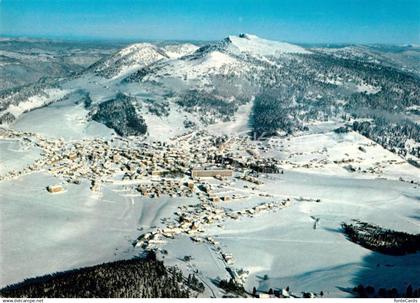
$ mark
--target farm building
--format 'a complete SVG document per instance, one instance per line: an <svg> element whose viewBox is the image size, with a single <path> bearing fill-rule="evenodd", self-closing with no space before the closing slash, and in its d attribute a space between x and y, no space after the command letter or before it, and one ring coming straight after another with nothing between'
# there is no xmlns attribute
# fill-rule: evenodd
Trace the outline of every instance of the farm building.
<svg viewBox="0 0 420 303"><path fill-rule="evenodd" d="M51 185L47 187L47 191L50 193L54 193L63 192L64 190L64 188L60 185Z"/></svg>

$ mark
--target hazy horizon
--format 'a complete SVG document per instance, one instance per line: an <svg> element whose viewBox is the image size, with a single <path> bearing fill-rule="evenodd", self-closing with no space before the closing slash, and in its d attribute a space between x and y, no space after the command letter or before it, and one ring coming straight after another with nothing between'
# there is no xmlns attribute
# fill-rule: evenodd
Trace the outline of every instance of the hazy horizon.
<svg viewBox="0 0 420 303"><path fill-rule="evenodd" d="M87 43L110 44L122 44L120 45L136 43L155 43L159 44L161 43L165 44L170 43L192 43L199 45L219 41L232 35L238 35L243 33L232 33L230 35L216 39L207 40L191 39L157 39L135 38L124 38L88 37L83 37L47 36L3 35L0 34L0 42L8 40L27 42L41 42L72 43ZM276 39L271 39L257 34L258 37L269 40L286 42L308 47L323 46L323 47L346 46L354 45L367 46L385 46L414 47L420 47L420 43L386 42L315 42L295 41ZM255 35L254 33L244 33L247 34Z"/></svg>
<svg viewBox="0 0 420 303"><path fill-rule="evenodd" d="M205 0L201 1L189 0L172 1L168 0L124 0L120 1L108 0L76 1L60 0L2 0L0 4L0 37L19 37L67 40L101 41L105 40L125 42L134 41L161 41L176 40L205 41L220 40L227 36L242 33L251 33L268 39L298 43L316 44L320 43L339 44L420 44L420 0L405 0L401 1L377 0L370 1L350 0L337 2L330 0L318 1L312 0L280 1L266 0L262 1L242 0Z"/></svg>

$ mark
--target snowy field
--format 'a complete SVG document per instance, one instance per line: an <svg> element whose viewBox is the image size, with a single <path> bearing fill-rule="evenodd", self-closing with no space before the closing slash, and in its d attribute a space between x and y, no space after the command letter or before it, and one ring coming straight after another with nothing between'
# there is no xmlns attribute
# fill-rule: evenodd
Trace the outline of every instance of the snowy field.
<svg viewBox="0 0 420 303"><path fill-rule="evenodd" d="M36 173L13 180L0 182L1 209L0 216L0 267L2 271L0 278L0 286L18 282L26 278L125 258L130 258L142 252L133 248L132 243L142 231L160 224L160 219L173 213L178 205L185 203L191 203L191 199L168 200L164 198L157 200L127 195L118 185L106 185L100 195L91 192L87 183L79 185L65 184L65 193L51 194L46 191L46 186L59 183L61 181L47 174Z"/></svg>
<svg viewBox="0 0 420 303"><path fill-rule="evenodd" d="M416 277L420 271L419 256L393 257L376 254L350 242L339 231L340 223L358 219L385 227L417 234L420 226L419 217L419 194L418 189L400 182L380 180L358 180L346 178L286 172L282 176L269 181L260 187L274 194L318 198L322 202L296 202L289 207L272 214L261 215L252 219L245 219L227 224L224 230L214 229L214 235L237 259L236 267L248 268L252 273L248 281L249 288L255 287L263 289L289 286L295 291L311 291L318 292L322 290L329 296L344 296L343 289L362 282L385 287L407 287L406 281L416 281ZM314 221L312 217L320 219L317 228L313 229ZM261 279L267 273L269 280Z"/></svg>
<svg viewBox="0 0 420 303"><path fill-rule="evenodd" d="M273 195L272 200L288 197L292 200L291 206L273 212L255 215L251 218L245 217L238 220L226 219L221 227L213 225L205 234L213 237L220 245L224 251L232 254L235 260L233 268L251 271L245 287L250 291L255 287L262 291L290 286L291 290L298 295L303 291L324 292L327 297L344 297L351 296L347 291L359 283L375 285L377 287L391 287L406 288L408 284L416 281L420 271L419 254L400 257L387 256L370 251L347 240L339 230L340 224L354 219L358 219L385 227L411 233L418 233L420 227L419 192L417 187L400 181L363 179L340 177L287 171L282 175L263 179L265 184L259 186L258 190L268 192ZM220 294L215 284L217 280L229 278L219 252L209 245L202 243L198 244L182 237L171 241L164 247L169 252L164 259L169 264L175 264L184 269L196 269L200 277L211 290L210 295ZM257 205L267 198L252 198L238 201L221 203L223 207L238 209ZM192 261L188 262L181 261L186 254L192 256ZM304 201L309 198L320 199L320 202ZM320 219L314 230L314 218Z"/></svg>
<svg viewBox="0 0 420 303"><path fill-rule="evenodd" d="M262 289L290 286L293 291L322 291L329 296L346 296L345 289L363 281L386 287L403 286L406 281L414 281L420 270L419 255L393 257L376 254L348 241L338 230L341 223L355 218L389 228L415 233L419 230L419 202L418 189L403 182L384 180L367 180L300 173L286 171L283 175L264 179L265 184L258 189L274 194L273 198L290 197L293 202L291 206L271 213L257 215L252 218L242 218L238 221L226 219L222 228L215 226L209 228L208 233L216 239L226 251L232 253L235 259L235 267L250 270L247 286L251 289L255 286ZM87 185L66 185L66 192L54 195L47 193L44 186L60 182L55 178L42 174L32 174L13 181L0 182L1 204L1 265L2 270L1 285L17 282L28 277L124 258L129 258L142 252L131 247L132 241L141 233L159 225L161 218L170 217L178 205L195 202L191 199L146 199L126 194L118 185L106 186L101 195L92 194ZM167 264L176 264L187 272L196 269L209 287L207 295L220 294L213 282L216 278L227 278L225 266L219 255L207 244L196 244L183 235L162 246L170 252L164 257ZM249 207L265 200L254 198L236 202L223 202L224 207ZM302 197L320 199L319 203L298 200ZM188 264L180 260L186 255L191 255L194 259ZM313 229L314 222L311 216L320 218L317 228ZM261 279L267 273L268 280ZM400 281L401 285L395 285L395 281Z"/></svg>
<svg viewBox="0 0 420 303"><path fill-rule="evenodd" d="M12 170L18 170L22 169L36 160L40 157L40 151L36 148L25 144L19 140L0 140L0 175L3 175Z"/></svg>

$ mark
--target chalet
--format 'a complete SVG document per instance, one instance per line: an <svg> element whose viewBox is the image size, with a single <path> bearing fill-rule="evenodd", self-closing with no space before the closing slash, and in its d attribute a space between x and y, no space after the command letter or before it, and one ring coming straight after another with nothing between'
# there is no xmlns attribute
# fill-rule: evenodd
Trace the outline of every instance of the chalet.
<svg viewBox="0 0 420 303"><path fill-rule="evenodd" d="M47 187L47 191L50 193L56 193L63 192L64 190L64 188L60 185L51 185Z"/></svg>

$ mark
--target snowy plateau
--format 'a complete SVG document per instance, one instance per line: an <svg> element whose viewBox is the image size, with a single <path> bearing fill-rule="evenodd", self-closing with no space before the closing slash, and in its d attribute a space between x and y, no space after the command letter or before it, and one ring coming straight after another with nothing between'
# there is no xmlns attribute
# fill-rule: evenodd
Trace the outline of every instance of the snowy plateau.
<svg viewBox="0 0 420 303"><path fill-rule="evenodd" d="M249 34L241 34L213 42L171 42L124 44L97 44L11 39L0 42L0 288L39 276L140 256L151 250L168 267L177 267L185 278L194 275L203 287L191 286L191 295L201 297L335 297L380 296L378 289L393 290L403 297L408 286L419 289L420 263L420 125L420 48L413 46L353 45L299 45L268 40ZM359 285L375 289L361 293Z"/></svg>

